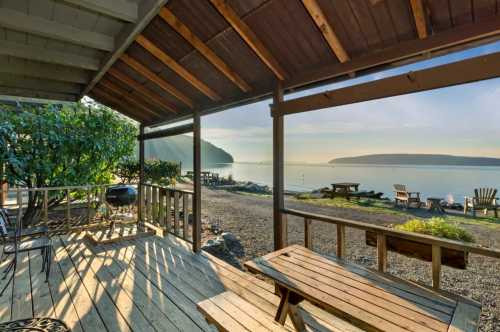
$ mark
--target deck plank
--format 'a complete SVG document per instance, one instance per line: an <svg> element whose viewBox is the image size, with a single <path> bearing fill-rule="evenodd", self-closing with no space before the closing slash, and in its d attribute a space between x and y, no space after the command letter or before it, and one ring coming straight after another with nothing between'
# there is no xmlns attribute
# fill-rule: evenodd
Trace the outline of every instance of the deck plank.
<svg viewBox="0 0 500 332"><path fill-rule="evenodd" d="M45 272L41 273L43 259L40 254L31 252L29 255L29 259L31 279L31 289L33 313L33 317L47 317L56 318L50 290L46 281L45 283Z"/></svg>
<svg viewBox="0 0 500 332"><path fill-rule="evenodd" d="M162 303L164 299L158 299L159 290L152 289L145 285L139 283L144 280L143 276L139 273L130 275L128 269L121 270L113 260L113 258L116 254L116 250L110 247L106 246L106 250L100 253L96 254L86 247L80 247L79 251L81 255L91 262L93 269L97 269L99 278L109 284L113 284L120 287L122 292L128 296L142 312L154 329L161 331L165 330L174 331L180 329L171 322L170 316L180 316L189 320L189 317L183 317L178 312L166 310L162 312L156 303ZM182 322L181 327L187 331L199 331L188 322ZM119 298L114 300L120 302ZM165 305L164 309L168 308Z"/></svg>
<svg viewBox="0 0 500 332"><path fill-rule="evenodd" d="M33 317L31 295L31 286L29 266L29 256L27 252L18 253L18 264L15 277L14 278L13 288L12 313L12 320L28 318Z"/></svg>
<svg viewBox="0 0 500 332"><path fill-rule="evenodd" d="M93 303L91 295L87 291L83 282L80 278L68 256L65 253L64 247L60 245L58 239L53 239L53 245L55 253L55 258L64 277L64 279L76 311L80 320L82 327L85 331L102 331L106 330L105 325L100 316Z"/></svg>
<svg viewBox="0 0 500 332"><path fill-rule="evenodd" d="M4 293L0 298L0 322L3 322L11 320L12 298L12 283L10 283ZM9 263L9 261L13 257L9 256L4 258L4 260L0 264L0 277L3 277L3 272ZM0 291L6 285L7 279L0 278Z"/></svg>

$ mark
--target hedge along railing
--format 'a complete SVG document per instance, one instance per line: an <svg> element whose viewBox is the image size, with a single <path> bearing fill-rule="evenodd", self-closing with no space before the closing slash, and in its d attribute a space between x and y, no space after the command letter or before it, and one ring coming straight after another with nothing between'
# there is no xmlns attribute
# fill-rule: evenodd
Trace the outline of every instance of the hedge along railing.
<svg viewBox="0 0 500 332"><path fill-rule="evenodd" d="M15 204L7 204L4 206L14 206L18 208L17 219L23 218L25 207L25 198L29 193L42 192L42 209L39 222L45 224L49 224L49 201L51 198L50 192L57 192L64 197L57 207L62 209L56 211L64 211L64 222L55 230L59 231L63 230L70 231L79 229L83 226L92 224L93 214L96 210L98 203L105 202L105 194L108 187L113 186L113 184L105 185L66 186L56 187L24 188L10 188L4 192L8 196L10 192L16 192ZM78 193L84 198L78 209L85 208L87 209L86 221L76 226L72 226L72 210L77 208L71 206L73 202L70 195Z"/></svg>
<svg viewBox="0 0 500 332"><path fill-rule="evenodd" d="M316 214L290 209L282 209L282 213L299 217L304 218L304 243L307 248L312 249L312 222L313 220L337 225L337 243L336 253L339 258L344 258L346 254L345 248L346 238L346 227L372 232L376 234L377 262L377 267L380 272L385 272L387 267L387 237L402 239L432 246L432 284L435 289L440 289L442 254L444 248L500 259L500 250L462 242L421 234L397 230L386 227L362 222Z"/></svg>
<svg viewBox="0 0 500 332"><path fill-rule="evenodd" d="M189 215L192 210L193 196L194 192L189 190L185 190L160 186L152 184L143 184L144 201L142 215L144 221L162 229L166 233L170 233L187 241L192 243L192 238L189 229Z"/></svg>

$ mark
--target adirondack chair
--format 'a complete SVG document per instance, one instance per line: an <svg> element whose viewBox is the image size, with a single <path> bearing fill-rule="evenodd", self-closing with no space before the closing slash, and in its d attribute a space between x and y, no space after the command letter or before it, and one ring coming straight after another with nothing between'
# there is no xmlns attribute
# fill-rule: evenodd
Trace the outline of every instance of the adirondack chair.
<svg viewBox="0 0 500 332"><path fill-rule="evenodd" d="M475 196L473 197L465 197L464 210L465 215L470 209L474 217L476 216L476 211L481 210L486 214L490 210L494 211L494 214L497 219L498 215L497 209L498 207L496 200L497 189L491 188L480 188L474 190Z"/></svg>
<svg viewBox="0 0 500 332"><path fill-rule="evenodd" d="M394 184L393 187L394 187L395 199L395 206L397 207L399 203L401 203L407 208L409 208L411 204L416 204L416 207L420 207L422 203L420 199L420 192L411 192L407 190L406 185L398 184Z"/></svg>

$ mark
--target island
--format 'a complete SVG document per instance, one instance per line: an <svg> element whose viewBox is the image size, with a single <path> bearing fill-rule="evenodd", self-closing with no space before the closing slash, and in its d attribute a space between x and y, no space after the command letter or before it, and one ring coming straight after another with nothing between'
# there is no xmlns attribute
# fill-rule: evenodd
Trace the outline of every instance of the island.
<svg viewBox="0 0 500 332"><path fill-rule="evenodd" d="M330 160L328 164L360 164L383 165L413 165L462 166L500 166L500 158L481 157L459 156L439 154L372 154L370 155L338 158Z"/></svg>

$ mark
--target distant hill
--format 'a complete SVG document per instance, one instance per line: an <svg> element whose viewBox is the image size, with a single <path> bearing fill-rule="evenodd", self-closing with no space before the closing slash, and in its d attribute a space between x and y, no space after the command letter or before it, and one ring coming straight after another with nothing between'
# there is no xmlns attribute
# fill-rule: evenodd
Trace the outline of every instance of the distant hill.
<svg viewBox="0 0 500 332"><path fill-rule="evenodd" d="M145 151L146 159L156 159L182 162L183 167L192 167L193 161L193 139L191 136L183 135L171 137L164 139L157 139L146 141ZM216 164L223 163L230 163L234 162L232 155L220 148L205 140L201 140L201 150L202 166L205 167Z"/></svg>
<svg viewBox="0 0 500 332"><path fill-rule="evenodd" d="M374 154L372 155L368 155L353 157L337 158L328 162L331 164L369 164L392 165L439 165L462 166L500 166L500 158L472 157L446 155L428 154Z"/></svg>

